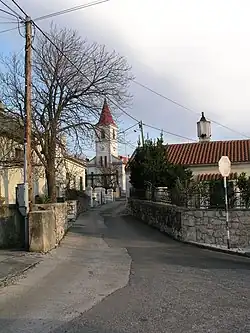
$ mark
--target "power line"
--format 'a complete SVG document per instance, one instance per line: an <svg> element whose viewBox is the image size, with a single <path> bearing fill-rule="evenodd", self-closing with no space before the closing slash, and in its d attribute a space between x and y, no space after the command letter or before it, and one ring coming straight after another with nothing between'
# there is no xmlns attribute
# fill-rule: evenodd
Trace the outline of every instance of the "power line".
<svg viewBox="0 0 250 333"><path fill-rule="evenodd" d="M32 20L33 24L42 34L57 50L58 51L77 69L77 71L80 73L91 83L91 81L71 60L68 56L64 54L64 53L51 39L34 21L35 20ZM113 101L107 96L106 97L107 99L121 111L138 123L140 121L131 115L126 111L121 108L118 104ZM12 0L12 1L26 17L28 17L27 13L21 8L15 0ZM102 0L102 2L106 2L111 0ZM89 6L94 4L90 2ZM98 2L94 3L97 4L97 3ZM3 0L0 0L1 1Z"/></svg>
<svg viewBox="0 0 250 333"><path fill-rule="evenodd" d="M134 149L135 147L136 146L131 143L132 142L125 140L123 141L122 142L120 137L117 137L119 145L120 144L124 144L128 145L132 148ZM138 123L135 124L129 127L122 131L118 132L118 136L120 134L122 134L138 125ZM39 52L32 46L33 51L42 59L43 59ZM22 50L22 48L19 52L19 55Z"/></svg>
<svg viewBox="0 0 250 333"><path fill-rule="evenodd" d="M18 3L14 0L11 1L16 5L16 6L25 16L26 18L28 15L26 13Z"/></svg>
<svg viewBox="0 0 250 333"><path fill-rule="evenodd" d="M124 133L138 125L138 123L135 124L129 127L124 130L120 131L119 134L120 134Z"/></svg>
<svg viewBox="0 0 250 333"><path fill-rule="evenodd" d="M106 2L111 1L109 0L99 0L101 1L97 1L83 5L70 8L57 12L46 15L39 17L32 21L34 21L41 20L64 14L68 13L82 9L96 5ZM2 11L17 18L17 16L16 15L23 21L23 18L18 15L18 14L14 15L13 14L6 11L0 9L0 11ZM19 28L17 26L16 28L8 29L1 31L0 30L0 34L11 31ZM27 17L27 14L22 10L23 14L24 12ZM15 1L14 3L16 4Z"/></svg>
<svg viewBox="0 0 250 333"><path fill-rule="evenodd" d="M75 64L63 51L59 48L43 30L33 21L32 21L34 26L38 29L47 40L67 59L71 65L75 67L80 74L82 74L91 84L91 81ZM121 111L136 122L137 124L141 122L140 121L123 109L109 97L107 96L106 95L107 100L108 100L114 105ZM194 141L194 140L191 139L171 132L166 131L150 125L143 123L143 125L153 129L155 129L163 132L177 137L186 139ZM17 4L15 0L12 0L24 14L26 17L28 16L21 7ZM108 0L103 0L103 2L110 1Z"/></svg>
<svg viewBox="0 0 250 333"><path fill-rule="evenodd" d="M11 21L13 22L6 22L8 21L2 22L1 20L0 24L16 24L16 22Z"/></svg>
<svg viewBox="0 0 250 333"><path fill-rule="evenodd" d="M13 28L12 28L0 31L0 34L11 31L16 30L19 28L17 27Z"/></svg>
<svg viewBox="0 0 250 333"><path fill-rule="evenodd" d="M76 68L79 73L83 75L83 77L85 77L89 83L92 83L90 79L82 72L68 56L58 47L44 31L33 21L34 26L39 30L42 34L61 54L62 55L68 60L70 64ZM126 111L124 110L108 96L105 96L109 102L110 102L115 106L121 111L129 117L138 123L140 121Z"/></svg>
<svg viewBox="0 0 250 333"><path fill-rule="evenodd" d="M101 0L97 1L94 1L90 3L85 4L73 7L56 12L51 13L34 19L34 21L38 21L54 17L65 14L76 11L86 8L101 4L107 2L111 1L109 0Z"/></svg>
<svg viewBox="0 0 250 333"><path fill-rule="evenodd" d="M20 19L23 20L23 18L12 8L8 5L2 0L0 0L1 3L8 9L13 13L7 13L10 15L15 16L15 17ZM15 4L14 0L12 0L14 2Z"/></svg>
<svg viewBox="0 0 250 333"><path fill-rule="evenodd" d="M197 141L188 137L183 136L172 132L167 131L163 129L158 128L154 126L143 123L143 124L145 127L149 127L149 128L157 130L170 135L184 139L195 142Z"/></svg>
<svg viewBox="0 0 250 333"><path fill-rule="evenodd" d="M100 4L110 1L111 0L101 0L73 7L56 12L39 17L34 20L36 21L41 20L57 16L75 11ZM135 80L134 79L134 83L164 99L186 110L196 114L201 114L196 111L162 94L143 84ZM250 137L246 135L231 128L212 119L208 119L212 122L226 129L244 137L248 138ZM122 109L115 103L111 99L107 97L108 100L120 110L125 114L138 123L140 121L126 111ZM52 41L33 21L33 23L37 28L50 42L55 47L60 51L57 47ZM25 12L15 0L11 0L19 9L25 16L29 16ZM5 6L13 12L20 18L23 19L14 10L3 2L3 0L0 0ZM17 28L8 29L0 32L0 34L9 31L16 29ZM66 55L62 53L66 58L69 61L73 64ZM7 12L7 13L16 17L16 16L12 14ZM174 133L167 132L171 135ZM182 136L175 135L184 138Z"/></svg>
<svg viewBox="0 0 250 333"><path fill-rule="evenodd" d="M133 80L134 83L138 85L156 95L178 106L190 112L200 115L200 112L196 111L195 110L185 106L182 104L164 95L149 87L135 80ZM214 120L210 118L208 118L210 121L222 127L235 133L244 137L249 138L246 134L239 132L229 127Z"/></svg>
<svg viewBox="0 0 250 333"><path fill-rule="evenodd" d="M42 34L57 50L58 51L68 60L71 65L75 67L80 74L82 74L91 84L91 81L75 64L63 51L59 48L43 30L33 21L34 26L39 30ZM110 102L121 111L136 122L136 124L140 123L140 121L129 113L123 109L109 97L107 95L106 97L109 102ZM187 139L193 141L195 141L191 139L180 135L179 134L175 134L171 132L164 130L164 133L168 133L170 135L175 136L181 138ZM162 131L162 129L154 127L150 125L143 123L144 126L150 127L157 130Z"/></svg>
<svg viewBox="0 0 250 333"><path fill-rule="evenodd" d="M13 20L13 22L16 22L16 18L14 19L15 18L11 18L4 16L0 16L1 19L7 19L8 18ZM0 11L2 11L1 8ZM9 14L8 13L8 15L9 15Z"/></svg>
<svg viewBox="0 0 250 333"><path fill-rule="evenodd" d="M17 20L18 16L15 15L10 12L7 11L1 8L0 7L0 11L6 14L16 18ZM0 0L0 1L1 2L3 1Z"/></svg>

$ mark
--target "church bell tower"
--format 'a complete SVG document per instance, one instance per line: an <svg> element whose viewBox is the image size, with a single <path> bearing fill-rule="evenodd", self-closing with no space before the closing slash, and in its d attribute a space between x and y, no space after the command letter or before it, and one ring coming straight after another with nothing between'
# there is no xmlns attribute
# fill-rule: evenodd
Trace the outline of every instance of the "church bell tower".
<svg viewBox="0 0 250 333"><path fill-rule="evenodd" d="M100 117L98 122L96 125L96 163L98 166L107 167L112 164L112 156L118 157L118 149L117 130L117 126L113 119L111 112L106 99L105 99Z"/></svg>

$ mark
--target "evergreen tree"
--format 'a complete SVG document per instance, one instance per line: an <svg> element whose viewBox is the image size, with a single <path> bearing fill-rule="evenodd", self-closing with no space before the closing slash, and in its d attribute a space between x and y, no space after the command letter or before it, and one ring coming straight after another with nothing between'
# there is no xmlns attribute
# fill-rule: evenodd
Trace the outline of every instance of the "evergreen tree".
<svg viewBox="0 0 250 333"><path fill-rule="evenodd" d="M192 172L186 168L182 166L178 165L174 165L168 161L167 154L167 147L163 143L163 134L155 141L151 139L147 138L143 146L142 147L138 147L133 160L131 161L130 168L131 172L130 181L132 185L135 189L146 189L149 185L153 187L167 187L172 190L176 185L178 179L183 185L187 186L190 181L192 177Z"/></svg>

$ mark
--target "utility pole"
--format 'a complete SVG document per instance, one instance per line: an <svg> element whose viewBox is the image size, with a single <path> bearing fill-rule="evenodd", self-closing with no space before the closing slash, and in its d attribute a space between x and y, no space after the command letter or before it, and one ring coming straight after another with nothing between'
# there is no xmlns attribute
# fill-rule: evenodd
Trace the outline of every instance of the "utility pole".
<svg viewBox="0 0 250 333"><path fill-rule="evenodd" d="M25 126L24 149L24 179L25 191L28 191L28 195L24 196L29 200L26 203L25 233L25 243L27 250L29 247L29 213L32 209L33 193L33 188L32 165L32 154L31 143L32 127L31 112L32 114L31 105L32 84L31 71L32 42L32 22L30 17L26 17L25 26Z"/></svg>
<svg viewBox="0 0 250 333"><path fill-rule="evenodd" d="M142 147L144 147L144 139L143 124L141 120L139 123L139 126L141 133Z"/></svg>

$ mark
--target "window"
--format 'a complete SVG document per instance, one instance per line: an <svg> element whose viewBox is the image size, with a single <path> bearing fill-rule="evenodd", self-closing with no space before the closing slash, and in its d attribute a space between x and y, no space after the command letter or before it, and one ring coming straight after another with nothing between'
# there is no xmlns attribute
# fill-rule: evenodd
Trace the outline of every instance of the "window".
<svg viewBox="0 0 250 333"><path fill-rule="evenodd" d="M107 156L104 157L105 161L105 167L107 167Z"/></svg>
<svg viewBox="0 0 250 333"><path fill-rule="evenodd" d="M80 186L80 191L83 191L83 178L84 177L80 176L79 186L80 184L79 188Z"/></svg>
<svg viewBox="0 0 250 333"><path fill-rule="evenodd" d="M22 159L23 158L23 154L24 154L22 149L18 148L15 148L15 158L18 159Z"/></svg>
<svg viewBox="0 0 250 333"><path fill-rule="evenodd" d="M101 129L101 138L104 139L105 139L105 130L103 129Z"/></svg>
<svg viewBox="0 0 250 333"><path fill-rule="evenodd" d="M100 156L100 165L103 166L103 158L104 157Z"/></svg>
<svg viewBox="0 0 250 333"><path fill-rule="evenodd" d="M116 136L115 129L113 129L113 139L116 139Z"/></svg>

